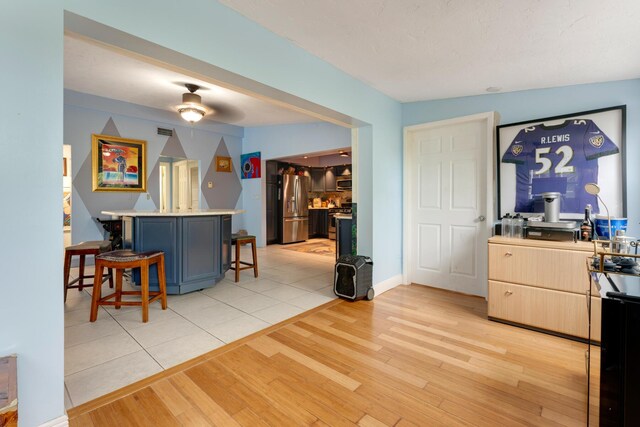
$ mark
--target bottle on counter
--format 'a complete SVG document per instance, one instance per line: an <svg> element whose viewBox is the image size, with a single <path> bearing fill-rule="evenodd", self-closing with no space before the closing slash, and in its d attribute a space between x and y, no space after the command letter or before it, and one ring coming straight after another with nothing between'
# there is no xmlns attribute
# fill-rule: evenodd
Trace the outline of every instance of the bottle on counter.
<svg viewBox="0 0 640 427"><path fill-rule="evenodd" d="M501 233L503 237L507 237L508 238L512 237L512 219L511 215L508 213L502 217L502 229Z"/></svg>
<svg viewBox="0 0 640 427"><path fill-rule="evenodd" d="M591 219L591 205L587 204L585 208L585 213L584 218L580 226L580 235L582 241L589 241L593 240L594 232L595 227L593 222Z"/></svg>
<svg viewBox="0 0 640 427"><path fill-rule="evenodd" d="M511 235L512 237L521 239L524 238L524 218L518 213L512 218L511 231Z"/></svg>

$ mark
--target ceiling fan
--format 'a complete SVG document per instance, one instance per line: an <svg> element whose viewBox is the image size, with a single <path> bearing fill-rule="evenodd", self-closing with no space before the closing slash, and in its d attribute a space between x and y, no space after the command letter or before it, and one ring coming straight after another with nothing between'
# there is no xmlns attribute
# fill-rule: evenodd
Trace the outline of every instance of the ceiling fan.
<svg viewBox="0 0 640 427"><path fill-rule="evenodd" d="M206 90L206 88L202 88L198 85L190 83L179 83L186 87L189 92L182 95L182 103L176 107L182 118L192 124L198 122L206 115L212 113L212 120L224 123L231 123L243 119L245 116L243 112L235 107L221 103L203 104L201 96L195 93L197 90Z"/></svg>
<svg viewBox="0 0 640 427"><path fill-rule="evenodd" d="M207 112L206 107L201 102L201 97L194 93L201 88L197 85L188 83L185 86L189 92L182 95L182 104L178 105L177 109L183 119L193 124L201 120Z"/></svg>

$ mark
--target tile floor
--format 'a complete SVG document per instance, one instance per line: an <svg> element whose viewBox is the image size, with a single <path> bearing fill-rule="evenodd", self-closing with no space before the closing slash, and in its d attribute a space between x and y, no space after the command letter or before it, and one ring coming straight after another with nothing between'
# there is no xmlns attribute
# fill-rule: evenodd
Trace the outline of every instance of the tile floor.
<svg viewBox="0 0 640 427"><path fill-rule="evenodd" d="M224 279L212 288L183 295L168 296L168 310L161 311L159 301L150 305L149 322L142 324L140 307L124 307L119 310L109 307L100 307L97 322L89 323L91 289L70 290L65 305L65 407L71 408L207 352L334 299L332 283L335 258L330 256L284 250L278 244L258 249L259 277L254 279L252 270L242 271L240 282L234 283L234 271L229 271ZM242 259L250 259L249 247L243 247ZM72 269L72 276L77 277L77 269Z"/></svg>

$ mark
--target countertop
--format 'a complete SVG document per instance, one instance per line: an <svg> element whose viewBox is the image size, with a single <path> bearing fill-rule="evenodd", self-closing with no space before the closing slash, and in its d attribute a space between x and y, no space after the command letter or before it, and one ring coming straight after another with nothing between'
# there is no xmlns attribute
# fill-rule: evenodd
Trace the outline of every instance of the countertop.
<svg viewBox="0 0 640 427"><path fill-rule="evenodd" d="M120 217L120 216L137 217L160 217L167 216L165 217L186 216L201 216L224 215L232 215L246 212L244 210L224 209L199 209L197 210L182 211L174 210L165 212L161 212L156 210L152 211L134 210L112 210L114 211L105 210L101 212L102 214Z"/></svg>
<svg viewBox="0 0 640 427"><path fill-rule="evenodd" d="M309 207L307 208L311 210L313 209L322 210L326 210L331 208L327 207Z"/></svg>

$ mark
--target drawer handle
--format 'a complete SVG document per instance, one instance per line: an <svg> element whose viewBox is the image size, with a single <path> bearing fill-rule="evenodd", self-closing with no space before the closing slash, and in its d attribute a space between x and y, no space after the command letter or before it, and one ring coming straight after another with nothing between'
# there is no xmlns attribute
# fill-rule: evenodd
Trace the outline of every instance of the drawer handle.
<svg viewBox="0 0 640 427"><path fill-rule="evenodd" d="M504 256L509 257L511 257L513 254L510 252L506 252L504 255Z"/></svg>
<svg viewBox="0 0 640 427"><path fill-rule="evenodd" d="M513 292L509 290L507 290L506 292L505 290L505 295L506 295L508 296L513 294Z"/></svg>

